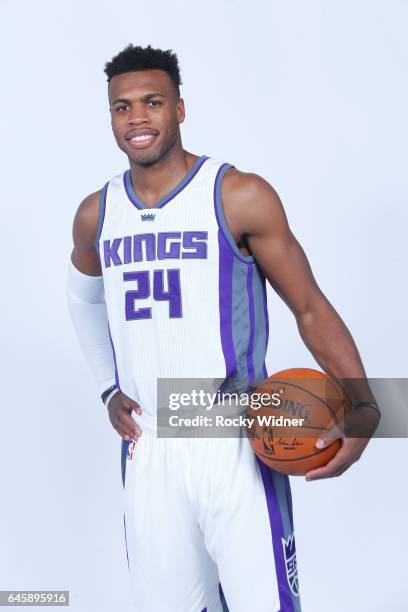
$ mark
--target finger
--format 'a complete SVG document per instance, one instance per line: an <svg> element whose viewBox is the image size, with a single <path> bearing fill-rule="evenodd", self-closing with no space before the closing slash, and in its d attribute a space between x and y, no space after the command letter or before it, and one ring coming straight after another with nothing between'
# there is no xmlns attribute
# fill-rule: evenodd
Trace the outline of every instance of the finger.
<svg viewBox="0 0 408 612"><path fill-rule="evenodd" d="M135 401L124 394L122 394L122 398L127 407L131 407L138 415L142 414L142 411L139 404Z"/></svg>
<svg viewBox="0 0 408 612"><path fill-rule="evenodd" d="M141 415L142 414L142 410L140 406L140 405L135 403L134 410L135 410L137 414Z"/></svg>
<svg viewBox="0 0 408 612"><path fill-rule="evenodd" d="M136 442L142 433L139 427L137 431L138 432L134 432L129 435L129 433L125 430L120 427L116 429L117 433L126 441L135 440Z"/></svg>
<svg viewBox="0 0 408 612"><path fill-rule="evenodd" d="M126 407L128 408L129 412L132 412L133 409L138 415L142 414L142 411L140 407L137 403L133 402L131 403L128 401L126 401Z"/></svg>
<svg viewBox="0 0 408 612"><path fill-rule="evenodd" d="M118 412L113 413L110 417L111 424L120 436L127 440L131 439L133 437L140 437L141 433L141 429L135 422L127 412L122 410Z"/></svg>
<svg viewBox="0 0 408 612"><path fill-rule="evenodd" d="M320 478L332 478L333 476L337 476L340 472L345 471L351 464L350 462L340 461L335 461L333 458L328 464L323 467L319 468L315 470L311 470L305 474L305 480L317 480Z"/></svg>
<svg viewBox="0 0 408 612"><path fill-rule="evenodd" d="M305 476L305 480L309 482L310 481L314 481L316 480L332 478L338 476L338 475L343 472L339 470L333 470L335 471L323 472L319 472L315 473L314 471Z"/></svg>
<svg viewBox="0 0 408 612"><path fill-rule="evenodd" d="M312 480L319 478L327 478L335 475L336 472L344 467L350 463L349 459L345 460L342 456L338 457L339 451L331 461L330 461L323 467L308 471L305 475L305 478L307 481Z"/></svg>
<svg viewBox="0 0 408 612"><path fill-rule="evenodd" d="M309 472L305 475L305 481L311 481L339 476L351 466L351 462L350 464L342 465L339 469L327 471L322 469L323 470L313 470Z"/></svg>
<svg viewBox="0 0 408 612"><path fill-rule="evenodd" d="M122 413L119 417L119 424L125 433L131 437L136 439L140 436L142 432L139 426L130 415L126 413Z"/></svg>
<svg viewBox="0 0 408 612"><path fill-rule="evenodd" d="M364 439L352 438L345 438L342 443L342 448L338 452L336 456L343 457L347 460L354 462L358 460L367 444L368 440Z"/></svg>
<svg viewBox="0 0 408 612"><path fill-rule="evenodd" d="M321 435L317 441L316 440L315 446L320 449L324 448L328 446L336 440L341 439L345 436L344 435L340 428L335 425L333 428Z"/></svg>
<svg viewBox="0 0 408 612"><path fill-rule="evenodd" d="M136 425L134 431L132 435L133 439L137 440L142 434L142 431L140 427Z"/></svg>
<svg viewBox="0 0 408 612"><path fill-rule="evenodd" d="M118 434L124 441L128 441L131 439L129 435L122 429L119 427L114 427L115 430Z"/></svg>
<svg viewBox="0 0 408 612"><path fill-rule="evenodd" d="M338 476L342 475L345 471L351 467L352 463L349 464L339 471L336 475L337 476Z"/></svg>

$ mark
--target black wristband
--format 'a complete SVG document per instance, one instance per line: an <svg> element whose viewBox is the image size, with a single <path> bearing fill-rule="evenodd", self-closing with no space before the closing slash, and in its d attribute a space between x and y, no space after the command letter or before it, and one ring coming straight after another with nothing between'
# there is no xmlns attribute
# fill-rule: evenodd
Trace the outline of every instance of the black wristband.
<svg viewBox="0 0 408 612"><path fill-rule="evenodd" d="M113 390L117 388L118 387L114 384L103 392L101 396L102 402L105 403L105 401L109 395Z"/></svg>
<svg viewBox="0 0 408 612"><path fill-rule="evenodd" d="M378 405L374 402L362 401L355 405L352 406L353 410L358 409L362 407L370 407L374 409L378 414L380 416L381 416L381 412Z"/></svg>

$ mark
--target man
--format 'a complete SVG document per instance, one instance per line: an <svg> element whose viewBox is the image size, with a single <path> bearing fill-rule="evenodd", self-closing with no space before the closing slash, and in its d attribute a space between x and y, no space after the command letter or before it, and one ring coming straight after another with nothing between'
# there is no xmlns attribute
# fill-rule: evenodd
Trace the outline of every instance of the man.
<svg viewBox="0 0 408 612"><path fill-rule="evenodd" d="M290 487L287 476L261 468L245 436L228 439L174 439L157 437L157 378L219 379L242 390L266 378L265 358L268 336L265 278L294 313L302 339L324 371L337 378L365 378L364 369L351 334L317 285L303 250L289 228L283 206L275 190L260 177L205 156L193 155L183 149L179 127L185 116L177 57L169 51L129 46L106 64L112 128L117 144L129 159L130 169L112 178L103 188L84 199L75 215L68 291L70 311L84 351L94 371L113 426L122 438L122 473L125 496L125 535L135 604L140 611L209 612L228 609L234 612L298 612L300 608ZM361 456L369 438L343 439L341 448L328 466L308 472L307 480L339 475ZM371 397L356 394L351 399L360 409L375 430L379 418Z"/></svg>

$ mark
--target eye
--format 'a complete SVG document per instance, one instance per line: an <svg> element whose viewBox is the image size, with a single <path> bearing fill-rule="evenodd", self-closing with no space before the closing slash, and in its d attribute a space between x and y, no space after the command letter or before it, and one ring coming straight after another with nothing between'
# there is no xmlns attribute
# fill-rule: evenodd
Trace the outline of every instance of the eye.
<svg viewBox="0 0 408 612"><path fill-rule="evenodd" d="M150 105L154 107L157 107L162 105L161 101L157 100L149 100L148 105Z"/></svg>
<svg viewBox="0 0 408 612"><path fill-rule="evenodd" d="M119 105L115 107L115 111L117 112L121 112L129 107L127 106L129 105L123 104L121 105Z"/></svg>

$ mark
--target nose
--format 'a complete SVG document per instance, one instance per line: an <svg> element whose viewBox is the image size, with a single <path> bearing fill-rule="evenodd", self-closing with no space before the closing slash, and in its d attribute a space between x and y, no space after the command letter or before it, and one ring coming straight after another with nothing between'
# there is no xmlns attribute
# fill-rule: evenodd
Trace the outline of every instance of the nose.
<svg viewBox="0 0 408 612"><path fill-rule="evenodd" d="M132 107L128 115L128 121L130 125L139 125L144 123L148 121L148 118L145 105L144 103L135 103Z"/></svg>

